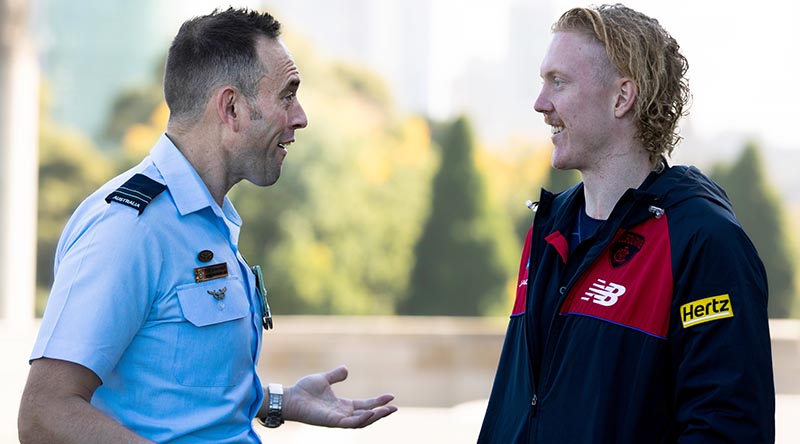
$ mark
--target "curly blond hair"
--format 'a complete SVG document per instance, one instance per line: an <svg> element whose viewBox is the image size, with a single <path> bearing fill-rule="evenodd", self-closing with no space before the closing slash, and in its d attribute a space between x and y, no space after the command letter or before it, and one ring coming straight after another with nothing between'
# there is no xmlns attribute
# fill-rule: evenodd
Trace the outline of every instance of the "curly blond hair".
<svg viewBox="0 0 800 444"><path fill-rule="evenodd" d="M669 155L681 138L677 133L677 122L684 114L691 97L687 77L688 63L675 39L654 19L620 4L571 9L564 13L552 27L553 32L576 32L592 36L604 45L608 58L621 74L632 79L638 88L638 95L634 108L634 117L637 121L638 137L649 153L651 162L656 163L665 155Z"/></svg>

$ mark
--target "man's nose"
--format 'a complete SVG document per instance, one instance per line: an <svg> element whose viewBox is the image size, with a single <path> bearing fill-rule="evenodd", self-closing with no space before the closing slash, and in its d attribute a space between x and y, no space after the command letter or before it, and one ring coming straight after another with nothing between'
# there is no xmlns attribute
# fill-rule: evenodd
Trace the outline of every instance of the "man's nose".
<svg viewBox="0 0 800 444"><path fill-rule="evenodd" d="M544 88L540 92L536 99L534 103L534 110L542 114L552 111L552 105L550 101L546 98Z"/></svg>
<svg viewBox="0 0 800 444"><path fill-rule="evenodd" d="M300 129L305 128L308 124L307 116L302 106L299 102L296 102L296 107L295 111L292 116L291 123L292 129Z"/></svg>

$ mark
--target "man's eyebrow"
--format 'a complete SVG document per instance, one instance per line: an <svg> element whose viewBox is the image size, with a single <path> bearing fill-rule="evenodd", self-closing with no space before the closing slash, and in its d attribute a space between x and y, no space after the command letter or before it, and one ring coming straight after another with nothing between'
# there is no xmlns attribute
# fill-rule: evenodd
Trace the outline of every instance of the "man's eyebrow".
<svg viewBox="0 0 800 444"><path fill-rule="evenodd" d="M542 73L540 73L540 78L544 79L549 78L551 78L555 76L559 76L563 77L565 76L563 72L558 69L553 68L546 71Z"/></svg>

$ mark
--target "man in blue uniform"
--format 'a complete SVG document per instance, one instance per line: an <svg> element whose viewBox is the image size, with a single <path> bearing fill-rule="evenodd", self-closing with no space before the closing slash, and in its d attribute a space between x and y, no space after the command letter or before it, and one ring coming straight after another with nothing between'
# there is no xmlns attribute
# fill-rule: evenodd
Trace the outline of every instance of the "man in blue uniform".
<svg viewBox="0 0 800 444"><path fill-rule="evenodd" d="M290 388L271 383L265 391L256 372L263 331L271 322L258 270L246 262L237 248L241 220L226 195L233 185L244 179L262 187L276 183L295 132L308 124L297 96L300 80L299 71L279 36L281 25L268 14L230 8L185 22L170 47L165 76L165 97L171 113L167 130L142 163L107 183L79 206L62 234L56 256L54 285L31 358L31 369L20 408L19 425L21 442L138 443L260 443L252 424L255 417L265 426L278 427L285 419L332 427L363 427L395 411L388 393L366 401L337 398L330 386L347 378L345 367L303 378Z"/></svg>
<svg viewBox="0 0 800 444"><path fill-rule="evenodd" d="M724 191L694 167L669 166L665 160L678 140L675 128L690 94L685 77L688 66L676 41L653 19L621 5L569 9L554 25L552 42L541 66L542 88L534 106L552 129L554 168L577 169L583 182L557 195L542 191L522 257L516 299L478 443L496 444L527 443L617 444L622 443L770 443L774 441L774 393L767 311L767 278L758 254L736 219Z"/></svg>

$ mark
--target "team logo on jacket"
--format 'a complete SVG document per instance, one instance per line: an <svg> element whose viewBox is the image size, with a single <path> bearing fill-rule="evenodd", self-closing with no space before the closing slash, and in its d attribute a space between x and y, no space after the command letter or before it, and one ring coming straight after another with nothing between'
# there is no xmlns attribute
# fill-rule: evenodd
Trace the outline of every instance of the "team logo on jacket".
<svg viewBox="0 0 800 444"><path fill-rule="evenodd" d="M625 231L614 243L610 248L610 257L611 263L614 268L620 267L630 261L641 249L645 241L644 237L631 231Z"/></svg>

